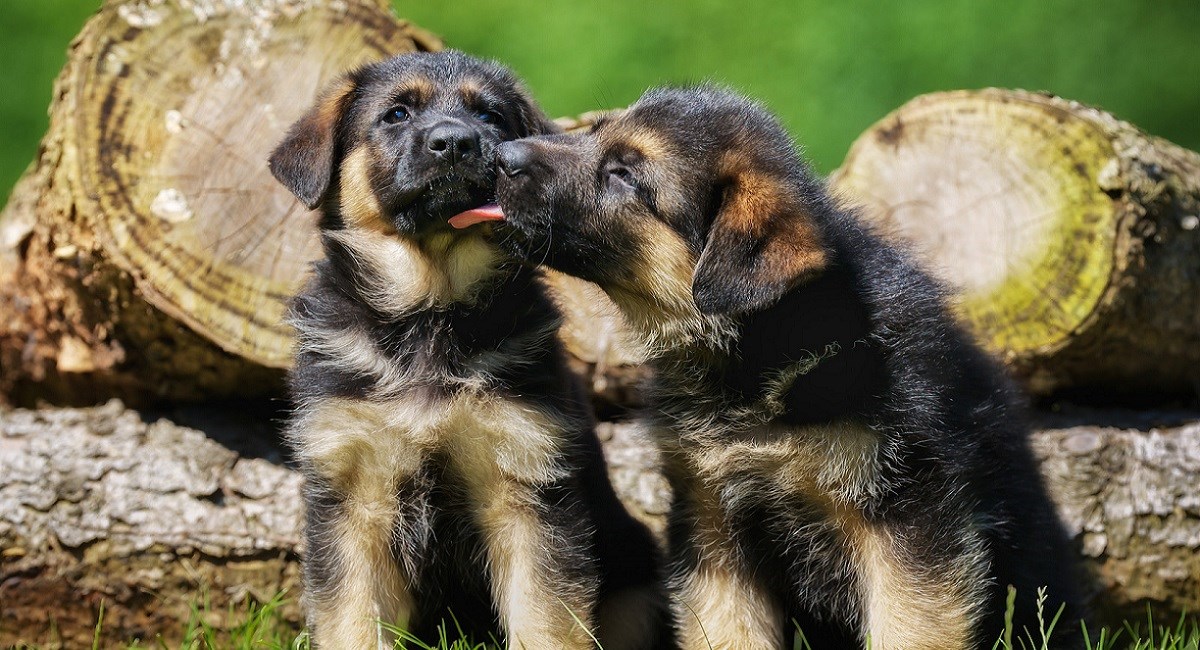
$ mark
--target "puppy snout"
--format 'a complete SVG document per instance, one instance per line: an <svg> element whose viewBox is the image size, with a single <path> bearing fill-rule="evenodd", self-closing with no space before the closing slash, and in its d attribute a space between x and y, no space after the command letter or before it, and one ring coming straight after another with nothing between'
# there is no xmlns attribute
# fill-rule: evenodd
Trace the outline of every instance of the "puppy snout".
<svg viewBox="0 0 1200 650"><path fill-rule="evenodd" d="M479 151L479 139L478 134L474 129L462 124L444 123L434 127L428 132L427 141L427 147L435 156L453 163L476 155Z"/></svg>
<svg viewBox="0 0 1200 650"><path fill-rule="evenodd" d="M526 173L531 165L534 155L532 147L526 143L518 142L507 142L501 145L498 155L498 165L505 175L511 178Z"/></svg>

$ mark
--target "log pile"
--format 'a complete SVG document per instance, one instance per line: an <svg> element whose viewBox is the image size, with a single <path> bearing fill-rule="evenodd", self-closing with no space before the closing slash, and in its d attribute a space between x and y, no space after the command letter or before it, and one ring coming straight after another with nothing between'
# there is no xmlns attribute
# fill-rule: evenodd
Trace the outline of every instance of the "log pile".
<svg viewBox="0 0 1200 650"><path fill-rule="evenodd" d="M55 89L50 126L38 155L0 215L0 643L42 642L52 617L67 647L88 642L102 600L112 641L177 632L197 594L208 591L214 612L247 596L262 599L295 588L300 547L299 483L278 443L282 373L289 361L292 335L279 318L316 254L314 218L270 178L266 153L328 78L357 63L395 52L439 49L439 39L391 15L385 0L108 0L75 41ZM983 344L1005 361L1035 396L1155 402L1195 400L1200 368L1200 155L1151 137L1099 110L1051 96L988 89L916 98L862 134L830 182L882 232L911 248L960 296L956 313ZM1105 620L1142 615L1147 604L1163 617L1200 607L1200 412L1084 410L1040 413L1034 441L1048 484L1094 578L1094 601ZM548 279L568 318L560 334L603 419L620 419L639 404L637 384L645 372L610 302L592 285L554 274ZM669 499L653 450L631 426L610 421L599 425L618 491L659 532ZM588 129L595 114L564 123L564 127ZM298 621L294 601L283 613Z"/></svg>
<svg viewBox="0 0 1200 650"><path fill-rule="evenodd" d="M0 603L0 645L50 642L45 636L53 623L64 647L87 647L103 601L109 642L115 648L135 637L151 641L157 633L176 642L193 604L207 592L217 612L249 595L264 603L281 590L295 591L298 580L297 547L300 539L299 476L279 465L279 453L264 441L247 444L245 438L263 428L244 418L231 427L211 422L204 432L163 420L147 423L140 414L115 401L96 408L5 412L0 415ZM292 601L284 613L296 621L298 606Z"/></svg>

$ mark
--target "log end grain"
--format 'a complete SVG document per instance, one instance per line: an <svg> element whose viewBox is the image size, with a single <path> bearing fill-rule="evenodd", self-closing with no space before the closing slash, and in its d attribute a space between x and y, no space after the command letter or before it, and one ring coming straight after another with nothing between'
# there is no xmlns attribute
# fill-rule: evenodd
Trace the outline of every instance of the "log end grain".
<svg viewBox="0 0 1200 650"><path fill-rule="evenodd" d="M1111 398L1194 396L1200 375L1200 233L1183 229L1200 209L1200 155L1150 136L1100 110L1046 94L990 89L937 93L916 98L875 124L854 143L843 166L832 177L834 187L886 236L908 245L933 273L957 291L956 313L984 346L1008 363L1036 394L1075 388L1074 397Z"/></svg>

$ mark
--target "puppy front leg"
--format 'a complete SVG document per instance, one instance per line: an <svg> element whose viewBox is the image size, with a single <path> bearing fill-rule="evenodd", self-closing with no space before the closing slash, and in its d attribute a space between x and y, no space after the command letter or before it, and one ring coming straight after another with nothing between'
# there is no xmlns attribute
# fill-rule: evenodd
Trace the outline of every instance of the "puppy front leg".
<svg viewBox="0 0 1200 650"><path fill-rule="evenodd" d="M308 556L305 563L305 597L313 645L321 650L380 648L392 648L393 635L381 626L380 622L405 627L409 621L413 610L413 598L391 551L392 528L397 524L394 492L390 500L376 499L365 494L366 490L357 490L347 495L317 494L326 491L321 487L308 489L307 528Z"/></svg>
<svg viewBox="0 0 1200 650"><path fill-rule="evenodd" d="M507 479L497 483L481 514L493 596L510 648L517 650L562 649L588 649L596 647L591 635L598 579L594 562L587 552L588 533L582 508L567 512L556 510L564 506L558 496L538 495L535 487Z"/></svg>
<svg viewBox="0 0 1200 650"><path fill-rule="evenodd" d="M863 601L864 635L874 650L964 650L975 647L981 639L975 638L987 586L987 562L982 546L968 522L947 535L921 538L921 533L900 534L881 524L848 525L843 521L843 528L850 538ZM920 560L937 543L941 549L956 547L937 561Z"/></svg>
<svg viewBox="0 0 1200 650"><path fill-rule="evenodd" d="M687 650L729 650L745 648L779 649L784 646L785 616L781 603L754 575L729 533L724 514L712 494L695 494L698 486L692 485L690 490L678 490L670 541L674 563L671 585L671 606L680 648Z"/></svg>
<svg viewBox="0 0 1200 650"><path fill-rule="evenodd" d="M672 596L672 611L677 627L680 647L686 650L732 650L744 648L776 649L784 646L784 613L779 603L753 579L748 570L730 562L731 558L718 558L706 554L695 564L679 572L675 579Z"/></svg>
<svg viewBox="0 0 1200 650"><path fill-rule="evenodd" d="M306 509L305 607L314 645L322 650L391 648L392 636L379 625L379 621L404 626L410 621L414 605L410 587L394 557L392 539L399 522L398 486L420 466L420 454L386 438L386 429L367 403L331 399L309 407L293 424L289 435L304 470Z"/></svg>

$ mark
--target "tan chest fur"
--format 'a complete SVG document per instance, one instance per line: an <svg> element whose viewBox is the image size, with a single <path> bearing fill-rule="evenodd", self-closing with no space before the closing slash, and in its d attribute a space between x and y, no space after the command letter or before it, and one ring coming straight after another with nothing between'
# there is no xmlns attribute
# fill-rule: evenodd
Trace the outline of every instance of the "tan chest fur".
<svg viewBox="0 0 1200 650"><path fill-rule="evenodd" d="M479 291L488 285L483 281L494 275L501 262L499 251L478 234L466 235L446 233L430 237L420 244L405 238L361 228L329 232L330 237L340 242L354 255L362 270L358 280L360 294L372 308L383 314L395 315L462 302L471 302Z"/></svg>
<svg viewBox="0 0 1200 650"><path fill-rule="evenodd" d="M431 454L440 454L449 460L454 471L472 485L508 480L529 484L549 482L563 476L567 470L559 455L565 425L550 414L514 399L503 399L477 391L463 391L445 400L401 398L377 402L335 398L325 400L307 409L298 419L291 435L300 456L337 489L353 493L371 482L391 485L416 471Z"/></svg>
<svg viewBox="0 0 1200 650"><path fill-rule="evenodd" d="M712 485L737 485L739 476L754 477L760 487L762 479L767 479L773 491L782 497L799 497L827 507L858 505L869 499L879 487L879 474L882 462L880 436L860 424L836 423L828 425L803 427L761 426L722 439L719 444L676 442L679 457L684 458L699 479Z"/></svg>

